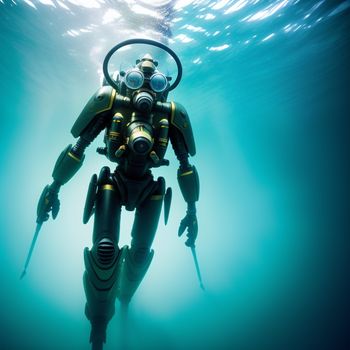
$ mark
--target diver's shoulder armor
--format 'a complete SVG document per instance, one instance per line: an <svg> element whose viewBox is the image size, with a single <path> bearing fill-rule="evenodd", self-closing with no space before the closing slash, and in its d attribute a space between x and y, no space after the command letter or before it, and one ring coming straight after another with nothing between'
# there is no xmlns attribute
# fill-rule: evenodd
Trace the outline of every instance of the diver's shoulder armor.
<svg viewBox="0 0 350 350"><path fill-rule="evenodd" d="M192 129L189 117L185 108L179 103L175 102L171 102L171 124L177 128L183 136L188 153L192 156L196 155L196 150L194 138Z"/></svg>
<svg viewBox="0 0 350 350"><path fill-rule="evenodd" d="M89 100L77 119L72 128L71 132L74 137L79 137L84 130L97 114L107 111L112 109L116 94L116 90L109 86L102 86Z"/></svg>

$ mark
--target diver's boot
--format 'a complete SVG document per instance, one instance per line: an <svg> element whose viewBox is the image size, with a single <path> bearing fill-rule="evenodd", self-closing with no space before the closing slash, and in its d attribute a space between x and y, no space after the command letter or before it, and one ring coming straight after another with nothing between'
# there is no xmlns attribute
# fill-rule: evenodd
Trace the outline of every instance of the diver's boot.
<svg viewBox="0 0 350 350"><path fill-rule="evenodd" d="M118 281L117 296L121 303L125 305L129 303L131 299L145 275L151 263L154 254L153 250L147 252L140 255L135 251L127 246L125 246L121 249L120 256L120 270L118 274Z"/></svg>
<svg viewBox="0 0 350 350"><path fill-rule="evenodd" d="M91 251L86 247L84 251L84 259L86 270L83 277L85 293L87 300L85 309L85 313L91 324L90 342L93 350L101 350L106 340L106 334L107 324L113 316L115 311L115 300L117 293L117 285L118 265L121 255L115 247L111 240L105 238L94 245Z"/></svg>

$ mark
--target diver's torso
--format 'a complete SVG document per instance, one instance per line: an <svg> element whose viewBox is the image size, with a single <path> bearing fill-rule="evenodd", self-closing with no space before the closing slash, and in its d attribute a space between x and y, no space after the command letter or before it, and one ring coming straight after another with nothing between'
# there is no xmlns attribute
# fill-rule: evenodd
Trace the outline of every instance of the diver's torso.
<svg viewBox="0 0 350 350"><path fill-rule="evenodd" d="M140 178L149 172L150 168L160 166L164 164L164 159L169 139L168 130L169 132L169 117L165 114L160 112L152 111L148 113L141 113L127 107L118 107L113 110L105 132L105 141L107 149L107 156L109 160L118 164L118 168L127 176L133 178Z"/></svg>

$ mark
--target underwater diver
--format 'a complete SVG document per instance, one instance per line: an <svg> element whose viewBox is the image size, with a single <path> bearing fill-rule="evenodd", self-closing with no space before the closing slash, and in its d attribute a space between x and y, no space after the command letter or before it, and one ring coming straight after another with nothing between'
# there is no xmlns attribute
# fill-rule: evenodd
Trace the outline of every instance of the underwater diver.
<svg viewBox="0 0 350 350"><path fill-rule="evenodd" d="M91 249L85 248L84 253L85 271L83 279L86 298L85 314L91 323L90 341L94 350L102 349L106 339L106 328L115 311L115 299L118 298L123 308L127 306L149 268L154 253L151 247L157 228L163 201L164 205L165 224L168 220L171 198L171 188L166 189L164 177L160 177L155 181L150 169L170 164L164 157L170 140L180 165L177 174L178 183L187 206L186 216L181 221L178 233L180 237L187 229L187 239L185 244L194 250L198 229L195 204L199 196L199 178L195 167L189 163L189 156L194 156L196 152L190 120L184 106L175 102L167 102L168 92L175 88L181 79L182 69L181 62L174 52L166 46L156 41L145 39L131 39L116 45L107 55L103 63L104 80L103 85L90 99L71 129L73 136L78 139L76 143L65 148L57 160L52 174L53 182L45 187L40 197L37 209L37 229L33 245L43 221L48 220L50 211L55 220L59 210L58 194L61 187L71 179L83 164L85 148L105 129L104 141L105 147L99 147L96 151L118 165L113 172L106 166L102 168L98 177L95 173L90 180L82 221L86 224L94 214L93 245ZM174 83L170 84L171 78L157 70L158 63L149 53L137 60L136 65L126 71L115 72L112 77L108 71L108 64L112 55L122 47L133 44L146 44L163 49L175 60L178 72ZM129 211L136 211L131 234L132 239L130 246L118 247L122 205Z"/></svg>

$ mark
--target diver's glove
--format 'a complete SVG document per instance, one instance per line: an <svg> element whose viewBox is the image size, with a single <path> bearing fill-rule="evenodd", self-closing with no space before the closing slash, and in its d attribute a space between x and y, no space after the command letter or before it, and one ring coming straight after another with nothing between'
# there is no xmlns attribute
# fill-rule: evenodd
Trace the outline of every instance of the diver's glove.
<svg viewBox="0 0 350 350"><path fill-rule="evenodd" d="M49 219L49 213L52 212L52 218L55 219L58 214L60 206L60 202L58 198L58 194L60 186L56 181L52 181L54 182L50 185L45 186L39 199L37 210L37 223L41 223Z"/></svg>
<svg viewBox="0 0 350 350"><path fill-rule="evenodd" d="M188 203L188 207L187 209L186 216L181 220L178 232L178 236L180 237L185 231L187 227L187 239L185 243L187 247L194 247L198 232L198 223L196 215L196 209L194 201L193 203Z"/></svg>

